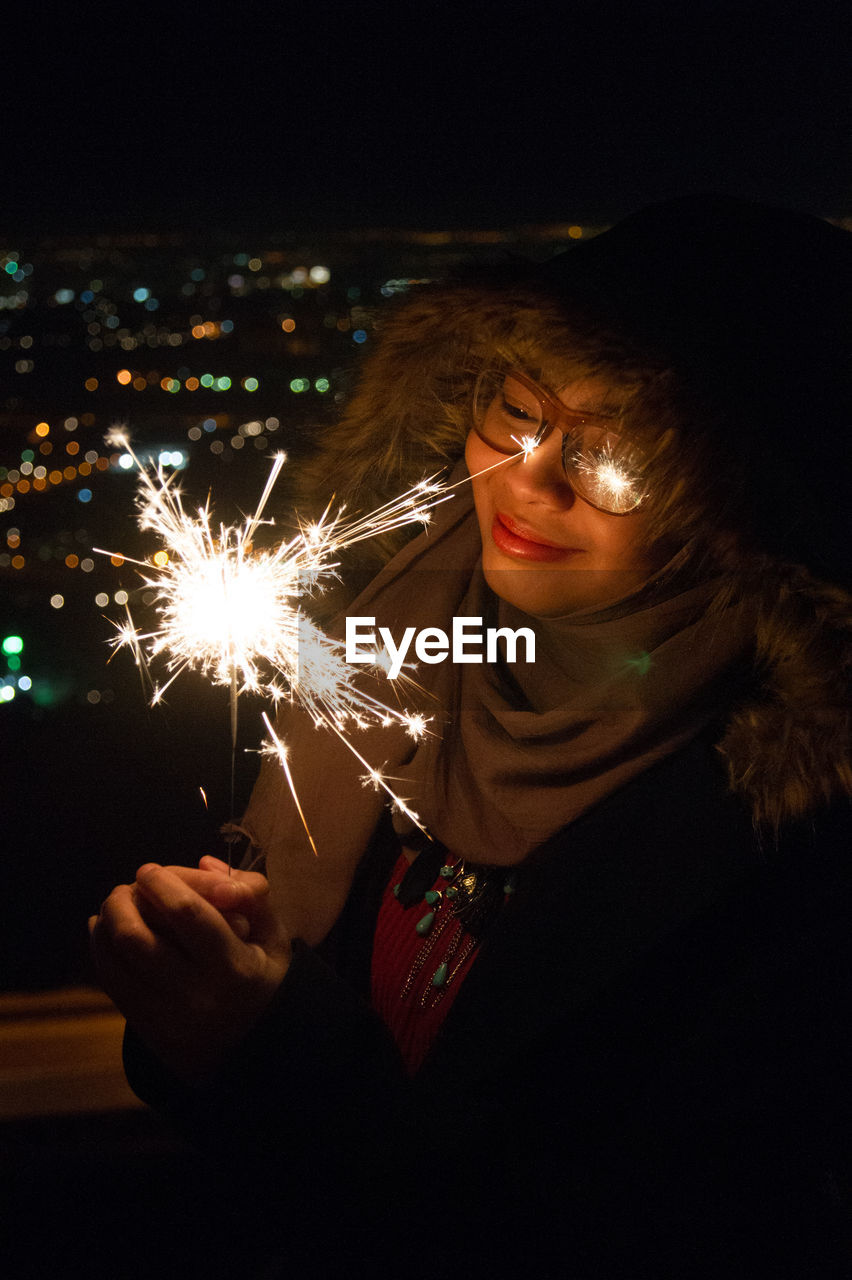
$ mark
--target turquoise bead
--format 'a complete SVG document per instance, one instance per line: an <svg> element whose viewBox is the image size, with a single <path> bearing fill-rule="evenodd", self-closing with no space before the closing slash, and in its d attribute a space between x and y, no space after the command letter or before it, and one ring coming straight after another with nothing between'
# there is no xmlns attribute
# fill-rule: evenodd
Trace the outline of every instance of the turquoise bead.
<svg viewBox="0 0 852 1280"><path fill-rule="evenodd" d="M454 886L449 886L446 892L447 898L452 901L457 898L459 893L458 888Z"/></svg>
<svg viewBox="0 0 852 1280"><path fill-rule="evenodd" d="M401 883L398 883L393 886L392 893L395 898L399 898L400 891L401 887Z"/></svg>
<svg viewBox="0 0 852 1280"><path fill-rule="evenodd" d="M420 936L425 936L430 930L433 924L435 916L435 911L430 911L419 920L415 927L415 932Z"/></svg>
<svg viewBox="0 0 852 1280"><path fill-rule="evenodd" d="M440 901L441 897L440 891L430 890L425 893L425 902L430 906L434 905Z"/></svg>
<svg viewBox="0 0 852 1280"><path fill-rule="evenodd" d="M441 866L439 874L443 879L451 879L455 874L455 868L447 864Z"/></svg>
<svg viewBox="0 0 852 1280"><path fill-rule="evenodd" d="M448 966L445 961L438 968L433 976L431 985L436 988L440 988L444 986L447 980L448 972Z"/></svg>

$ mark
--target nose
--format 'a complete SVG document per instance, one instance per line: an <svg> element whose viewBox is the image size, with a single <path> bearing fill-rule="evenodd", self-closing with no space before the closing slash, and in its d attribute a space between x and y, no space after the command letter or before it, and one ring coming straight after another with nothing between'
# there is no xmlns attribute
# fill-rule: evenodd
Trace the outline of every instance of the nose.
<svg viewBox="0 0 852 1280"><path fill-rule="evenodd" d="M558 430L551 430L540 444L529 454L510 463L506 471L506 479L519 501L545 505L563 510L570 508L577 499L562 464L562 433Z"/></svg>

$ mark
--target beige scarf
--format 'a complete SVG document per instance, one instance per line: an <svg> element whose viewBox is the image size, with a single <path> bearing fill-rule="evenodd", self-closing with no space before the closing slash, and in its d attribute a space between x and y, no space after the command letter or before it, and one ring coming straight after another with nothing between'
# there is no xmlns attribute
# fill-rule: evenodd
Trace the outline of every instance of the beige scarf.
<svg viewBox="0 0 852 1280"><path fill-rule="evenodd" d="M725 716L746 670L755 620L749 602L710 611L719 582L684 588L666 568L640 590L609 607L546 620L531 618L492 596L479 567L481 544L470 492L462 489L429 529L398 554L349 608L349 615L372 616L398 640L405 627L439 627L450 634L454 616L482 617L482 627L532 627L536 635L536 662L418 665L419 695L400 694L406 707L434 715L429 735L417 745L401 728L356 730L352 743L371 766L380 767L432 837L456 855L484 863L514 865L597 802ZM366 769L330 731L316 728L304 713L288 707L279 716L278 731L286 742L296 789L320 855L314 857L279 764L265 763L242 824L264 855L278 906L293 934L316 944L334 923L388 797L364 782ZM403 841L415 847L423 836L402 814L394 819Z"/></svg>

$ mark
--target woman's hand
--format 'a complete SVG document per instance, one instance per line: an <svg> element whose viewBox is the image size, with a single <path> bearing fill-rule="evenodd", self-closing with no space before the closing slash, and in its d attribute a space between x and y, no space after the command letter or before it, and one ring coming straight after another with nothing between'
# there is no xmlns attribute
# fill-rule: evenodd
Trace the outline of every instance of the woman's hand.
<svg viewBox="0 0 852 1280"><path fill-rule="evenodd" d="M290 943L269 905L267 880L257 873L232 871L216 858L203 858L198 869L147 864L139 869L134 884L117 886L89 922L93 958L101 983L135 1030L168 1068L188 1082L199 1082L214 1072L228 1051L240 1041L268 1005L290 966Z"/></svg>

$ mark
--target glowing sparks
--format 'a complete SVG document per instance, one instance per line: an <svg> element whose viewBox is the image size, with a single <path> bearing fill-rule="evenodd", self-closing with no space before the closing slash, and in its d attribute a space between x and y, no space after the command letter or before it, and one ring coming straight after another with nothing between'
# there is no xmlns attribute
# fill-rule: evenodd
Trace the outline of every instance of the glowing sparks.
<svg viewBox="0 0 852 1280"><path fill-rule="evenodd" d="M254 545L261 527L274 525L263 515L286 456L277 455L255 512L238 525L214 524L209 501L191 513L185 509L174 474L146 467L136 455L124 430L114 429L107 443L126 452L139 472L138 524L157 536L162 546L146 561L138 561L144 586L152 592L155 624L147 631L138 631L128 610L113 639L114 649L129 649L143 673L156 661L164 663L168 679L153 687L152 702L158 703L172 683L186 670L198 671L212 683L230 688L233 788L233 753L236 743L238 695L250 692L300 705L321 726L337 735L367 771L366 783L387 793L395 808L420 827L418 815L394 791L380 769L374 769L352 745L350 731L370 725L400 725L417 742L429 732L429 717L390 705L370 692L371 682L388 681L388 655L378 649L371 663L355 668L345 661L345 644L326 635L305 613L304 603L336 575L338 552L361 541L412 523L428 525L434 508L469 478L447 486L432 476L367 515L348 517L344 506L332 514L331 503L318 521L303 525L295 536L266 548ZM264 714L270 740L262 749L280 762L311 845L316 850L288 767L286 747ZM532 451L538 441L524 436L519 453L501 460L498 467ZM400 675L391 684L397 690L412 681Z"/></svg>
<svg viewBox="0 0 852 1280"><path fill-rule="evenodd" d="M520 437L512 436L512 441L518 445L521 452L525 462L539 446L542 438L540 433L535 435L525 435Z"/></svg>
<svg viewBox="0 0 852 1280"><path fill-rule="evenodd" d="M128 452L139 472L138 521L141 528L155 533L163 545L147 562L139 562L143 585L154 593L155 625L143 632L134 625L129 609L113 640L115 649L128 648L142 670L161 659L169 677L153 689L152 702L157 704L175 679L187 670L196 670L213 683L231 688L232 747L236 741L236 706L239 693L257 692L277 702L283 698L302 706L319 726L330 728L354 751L347 733L370 724L400 724L417 741L428 731L428 717L390 705L370 692L370 678L388 680L386 654L377 651L374 662L357 670L344 660L344 644L326 635L304 612L304 603L336 573L338 552L356 542L410 523L427 524L434 506L452 495L432 477L366 516L347 518L343 508L332 515L330 506L317 522L304 526L293 538L267 549L254 546L260 527L273 524L262 516L285 459L277 456L255 513L238 526L214 525L209 503L189 514L172 476L143 466L124 432L114 431L109 443ZM282 765L306 830L307 826L293 786L284 748L266 721L273 742L270 750ZM382 782L393 802L416 821L416 815Z"/></svg>
<svg viewBox="0 0 852 1280"><path fill-rule="evenodd" d="M419 741L426 735L429 719L422 715L409 715L408 719L407 728L408 733L415 741Z"/></svg>
<svg viewBox="0 0 852 1280"><path fill-rule="evenodd" d="M300 803L289 766L286 746L277 735L265 712L263 712L262 718L271 738L271 746L267 745L266 749L269 754L274 754L280 763L285 775L293 800L314 854L318 855L318 852L303 810Z"/></svg>
<svg viewBox="0 0 852 1280"><path fill-rule="evenodd" d="M568 474L578 486L578 492L595 506L611 514L625 514L635 509L646 495L647 490L644 481L644 464L638 449L622 438L614 445L611 438L590 448L584 447L581 441L566 436L563 445L563 464ZM511 436L512 441L519 447L519 453L505 458L498 466L522 456L525 463L542 444L542 433L533 435Z"/></svg>
<svg viewBox="0 0 852 1280"><path fill-rule="evenodd" d="M622 448L617 454L609 444L587 453L576 449L569 460L582 478L584 487L582 492L593 504L613 514L623 514L635 509L643 499L645 491L641 464L628 449Z"/></svg>
<svg viewBox="0 0 852 1280"><path fill-rule="evenodd" d="M357 686L351 667L343 659L343 644L326 636L303 611L302 603L336 573L338 551L363 539L409 523L426 523L434 505L448 496L432 478L369 515L347 520L343 509L301 529L296 536L269 549L256 548L255 541L264 510L286 457L278 455L255 513L238 526L213 525L209 502L190 515L171 476L147 470L134 454L124 433L114 433L110 440L129 452L140 473L139 527L154 532L164 546L142 566L143 585L156 593L153 605L157 626L146 632L138 631L130 616L117 629L116 648L129 647L140 663L163 658L170 679L153 693L156 702L182 671L195 669L216 684L237 685L237 692L259 692L272 697L291 696L311 711L342 723L348 718L374 722L386 716L405 724L406 713L384 706ZM377 653L375 671L383 666Z"/></svg>
<svg viewBox="0 0 852 1280"><path fill-rule="evenodd" d="M599 483L616 497L621 497L632 482L630 478L622 473L613 462L598 467L598 475Z"/></svg>

